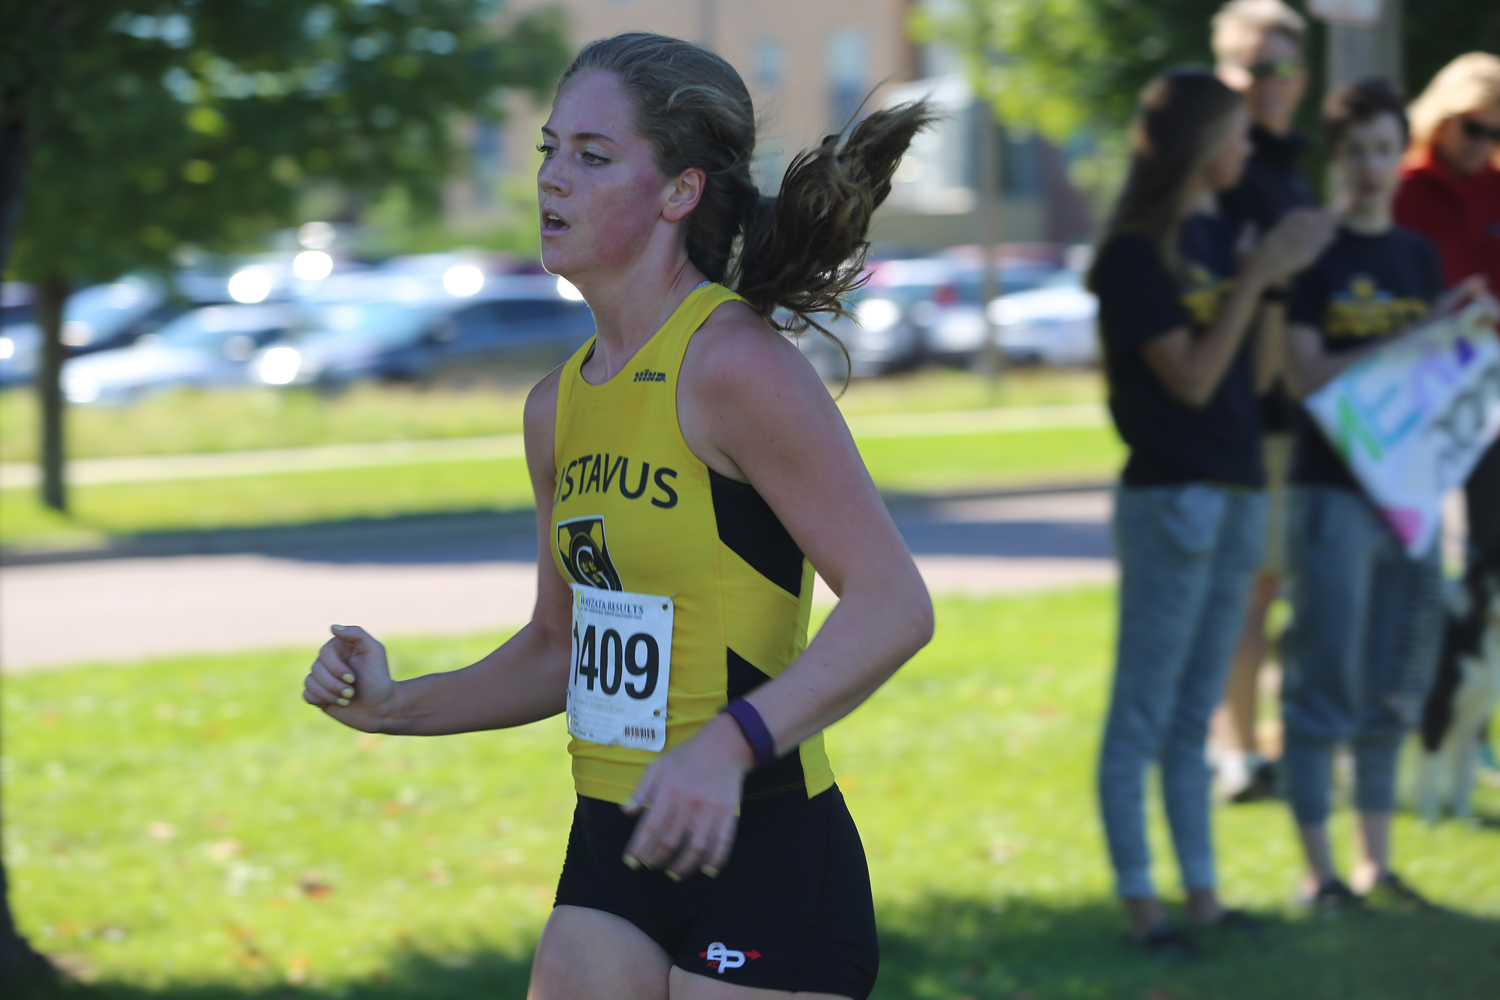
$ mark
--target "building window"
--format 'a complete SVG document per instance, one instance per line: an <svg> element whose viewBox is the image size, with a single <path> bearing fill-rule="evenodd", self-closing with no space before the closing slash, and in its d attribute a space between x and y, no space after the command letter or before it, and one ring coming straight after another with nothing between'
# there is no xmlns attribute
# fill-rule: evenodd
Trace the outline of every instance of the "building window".
<svg viewBox="0 0 1500 1000"><path fill-rule="evenodd" d="M783 84L785 73L785 51L780 42L772 39L764 39L757 44L755 51L755 78L759 87L768 90L777 89Z"/></svg>
<svg viewBox="0 0 1500 1000"><path fill-rule="evenodd" d="M828 61L833 122L840 125L847 121L857 110L867 87L869 48L867 36L863 28L851 27L835 30L828 39Z"/></svg>

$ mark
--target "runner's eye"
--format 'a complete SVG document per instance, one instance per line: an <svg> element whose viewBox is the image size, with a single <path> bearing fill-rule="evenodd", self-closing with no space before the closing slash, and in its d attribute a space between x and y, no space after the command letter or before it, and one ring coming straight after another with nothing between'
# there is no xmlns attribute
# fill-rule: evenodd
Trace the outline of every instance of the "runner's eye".
<svg viewBox="0 0 1500 1000"><path fill-rule="evenodd" d="M594 165L599 165L611 162L606 158L593 152L585 151L581 155L585 162Z"/></svg>
<svg viewBox="0 0 1500 1000"><path fill-rule="evenodd" d="M535 147L538 152L543 154L543 157L550 158L556 148L545 143L540 143Z"/></svg>

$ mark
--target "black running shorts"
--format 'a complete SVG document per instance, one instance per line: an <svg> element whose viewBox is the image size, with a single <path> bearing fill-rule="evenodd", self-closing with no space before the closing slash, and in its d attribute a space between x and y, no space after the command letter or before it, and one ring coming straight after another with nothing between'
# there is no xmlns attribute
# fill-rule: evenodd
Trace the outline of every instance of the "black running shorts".
<svg viewBox="0 0 1500 1000"><path fill-rule="evenodd" d="M682 970L743 986L771 990L817 992L865 1000L874 986L879 959L870 882L861 841L837 786L808 800L804 791L742 811L730 860L716 879L698 874L677 883L660 871L628 868L621 859L638 817L627 816L615 803L579 796L555 904L585 907L622 916L655 940Z"/></svg>

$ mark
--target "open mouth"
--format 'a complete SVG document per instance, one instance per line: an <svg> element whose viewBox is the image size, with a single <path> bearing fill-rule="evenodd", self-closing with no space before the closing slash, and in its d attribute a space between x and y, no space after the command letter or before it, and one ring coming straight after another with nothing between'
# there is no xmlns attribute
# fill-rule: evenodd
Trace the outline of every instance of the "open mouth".
<svg viewBox="0 0 1500 1000"><path fill-rule="evenodd" d="M566 231L569 227L568 223L561 217L554 212L548 211L542 211L541 228L544 233L558 234Z"/></svg>

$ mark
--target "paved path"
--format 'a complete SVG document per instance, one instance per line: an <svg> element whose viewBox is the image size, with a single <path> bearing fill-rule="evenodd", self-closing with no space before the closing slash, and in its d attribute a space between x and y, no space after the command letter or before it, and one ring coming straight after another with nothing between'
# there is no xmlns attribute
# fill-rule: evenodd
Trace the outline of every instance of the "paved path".
<svg viewBox="0 0 1500 1000"><path fill-rule="evenodd" d="M90 660L125 661L154 656L284 645L312 649L323 641L329 623L360 623L379 635L463 633L518 624L528 619L535 593L535 541L526 531L475 533L471 525L455 524L455 530L340 541L237 554L115 559L43 565L9 566L0 571L0 667L12 672ZM1092 490L972 499L893 501L893 513L933 592L985 594L1108 582L1114 578L1106 527L1111 502L1108 491ZM831 604L835 597L820 583L817 599Z"/></svg>

